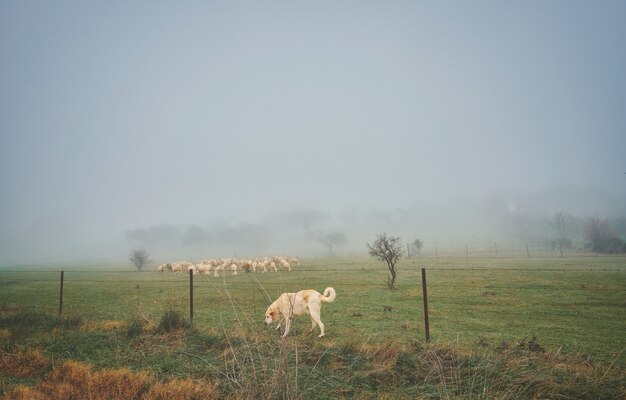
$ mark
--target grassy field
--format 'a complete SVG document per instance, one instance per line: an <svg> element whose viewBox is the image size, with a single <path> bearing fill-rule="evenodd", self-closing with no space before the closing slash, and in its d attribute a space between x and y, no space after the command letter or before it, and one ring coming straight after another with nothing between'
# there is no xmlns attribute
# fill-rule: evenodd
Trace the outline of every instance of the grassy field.
<svg viewBox="0 0 626 400"><path fill-rule="evenodd" d="M386 267L366 257L307 259L291 273L246 274L222 277L194 276L194 327L170 330L162 328L165 315L189 318L189 277L183 274L122 271L105 268L77 268L65 270L62 319L57 318L59 303L59 272L50 270L4 270L0 272L0 341L5 359L14 361L33 351L46 361L40 370L19 377L0 369L5 394L20 384L37 385L62 359L83 362L94 368L128 368L153 374L155 380L204 379L221 382L219 397L314 398L375 397L524 398L541 397L549 387L561 396L569 390L590 390L589 382L600 382L594 398L611 398L624 393L626 318L626 257L613 257L444 259L440 258L402 260L396 290L390 291L385 287ZM262 324L265 307L282 292L311 288L322 291L330 285L338 291L335 303L323 305L322 319L326 326L326 337L320 339L309 331L309 317L297 318L289 338L284 342ZM424 343L424 318L422 305L421 268L427 269L431 343ZM283 386L270 386L249 396L259 376L245 376L246 370L283 382ZM522 385L526 375L536 377L535 386ZM541 380L548 373L549 383Z"/></svg>

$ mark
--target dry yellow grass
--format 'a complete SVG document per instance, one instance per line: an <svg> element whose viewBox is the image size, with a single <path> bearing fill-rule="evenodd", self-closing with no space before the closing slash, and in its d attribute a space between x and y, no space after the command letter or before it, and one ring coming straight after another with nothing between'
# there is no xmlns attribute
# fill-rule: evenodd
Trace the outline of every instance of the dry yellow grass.
<svg viewBox="0 0 626 400"><path fill-rule="evenodd" d="M81 325L80 330L89 332L98 331L105 331L120 330L126 328L126 323L122 321L114 320L105 320L107 321L93 322L87 322Z"/></svg>
<svg viewBox="0 0 626 400"><path fill-rule="evenodd" d="M66 361L63 365L53 370L34 387L19 385L5 395L4 400L46 399L51 400L73 399L110 400L177 400L200 399L216 399L220 397L219 384L214 382L188 379L172 379L165 382L159 382L152 374L142 371L134 372L127 368L117 369L106 369L95 371L90 364L74 361ZM24 358L12 358L17 362L23 362ZM24 376L10 373L9 376Z"/></svg>
<svg viewBox="0 0 626 400"><path fill-rule="evenodd" d="M162 383L158 382L152 386L148 392L142 398L142 400L178 400L201 399L216 399L220 397L218 385L207 381L203 381L188 379L175 379Z"/></svg>
<svg viewBox="0 0 626 400"><path fill-rule="evenodd" d="M34 350L24 352L12 353L0 352L0 375L6 376L23 377L31 377L40 374L48 367L49 363L48 359L39 351Z"/></svg>

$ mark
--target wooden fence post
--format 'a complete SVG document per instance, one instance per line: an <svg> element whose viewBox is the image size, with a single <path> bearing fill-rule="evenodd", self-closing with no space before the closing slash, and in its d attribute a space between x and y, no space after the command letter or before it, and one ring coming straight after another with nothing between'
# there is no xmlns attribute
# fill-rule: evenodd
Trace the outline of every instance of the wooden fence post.
<svg viewBox="0 0 626 400"><path fill-rule="evenodd" d="M190 321L192 325L193 323L193 270L189 269L189 279L190 301L189 305L190 309L189 308Z"/></svg>
<svg viewBox="0 0 626 400"><path fill-rule="evenodd" d="M60 288L59 305L58 316L60 317L62 313L63 301L63 295L64 275L64 271L61 271L60 282Z"/></svg>
<svg viewBox="0 0 626 400"><path fill-rule="evenodd" d="M526 248L527 254L527 258L530 258L528 243L526 240Z"/></svg>
<svg viewBox="0 0 626 400"><path fill-rule="evenodd" d="M425 341L429 343L430 337L429 327L428 310L427 290L426 277L426 271L424 267L421 270L422 279L423 299L424 314L425 332Z"/></svg>

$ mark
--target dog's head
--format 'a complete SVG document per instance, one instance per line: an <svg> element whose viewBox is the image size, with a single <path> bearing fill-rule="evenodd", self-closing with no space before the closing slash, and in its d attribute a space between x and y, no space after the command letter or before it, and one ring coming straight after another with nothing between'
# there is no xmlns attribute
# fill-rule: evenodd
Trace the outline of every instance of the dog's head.
<svg viewBox="0 0 626 400"><path fill-rule="evenodd" d="M265 315L265 322L264 320L265 325L269 325L274 321L278 319L278 313L270 307L269 307L266 312Z"/></svg>

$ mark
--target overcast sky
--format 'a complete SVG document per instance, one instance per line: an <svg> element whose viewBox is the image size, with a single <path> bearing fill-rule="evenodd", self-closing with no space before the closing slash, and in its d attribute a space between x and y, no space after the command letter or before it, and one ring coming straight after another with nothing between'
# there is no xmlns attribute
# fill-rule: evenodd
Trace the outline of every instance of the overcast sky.
<svg viewBox="0 0 626 400"><path fill-rule="evenodd" d="M546 188L572 185L611 194L626 203L626 2L622 1L224 1L103 1L1 1L0 11L0 263L21 263L88 256L123 240L128 231L157 225L260 224L274 216L301 210L316 210L325 215L344 215L364 210L392 210L420 203L437 203L456 198L474 198L496 193L534 193Z"/></svg>

